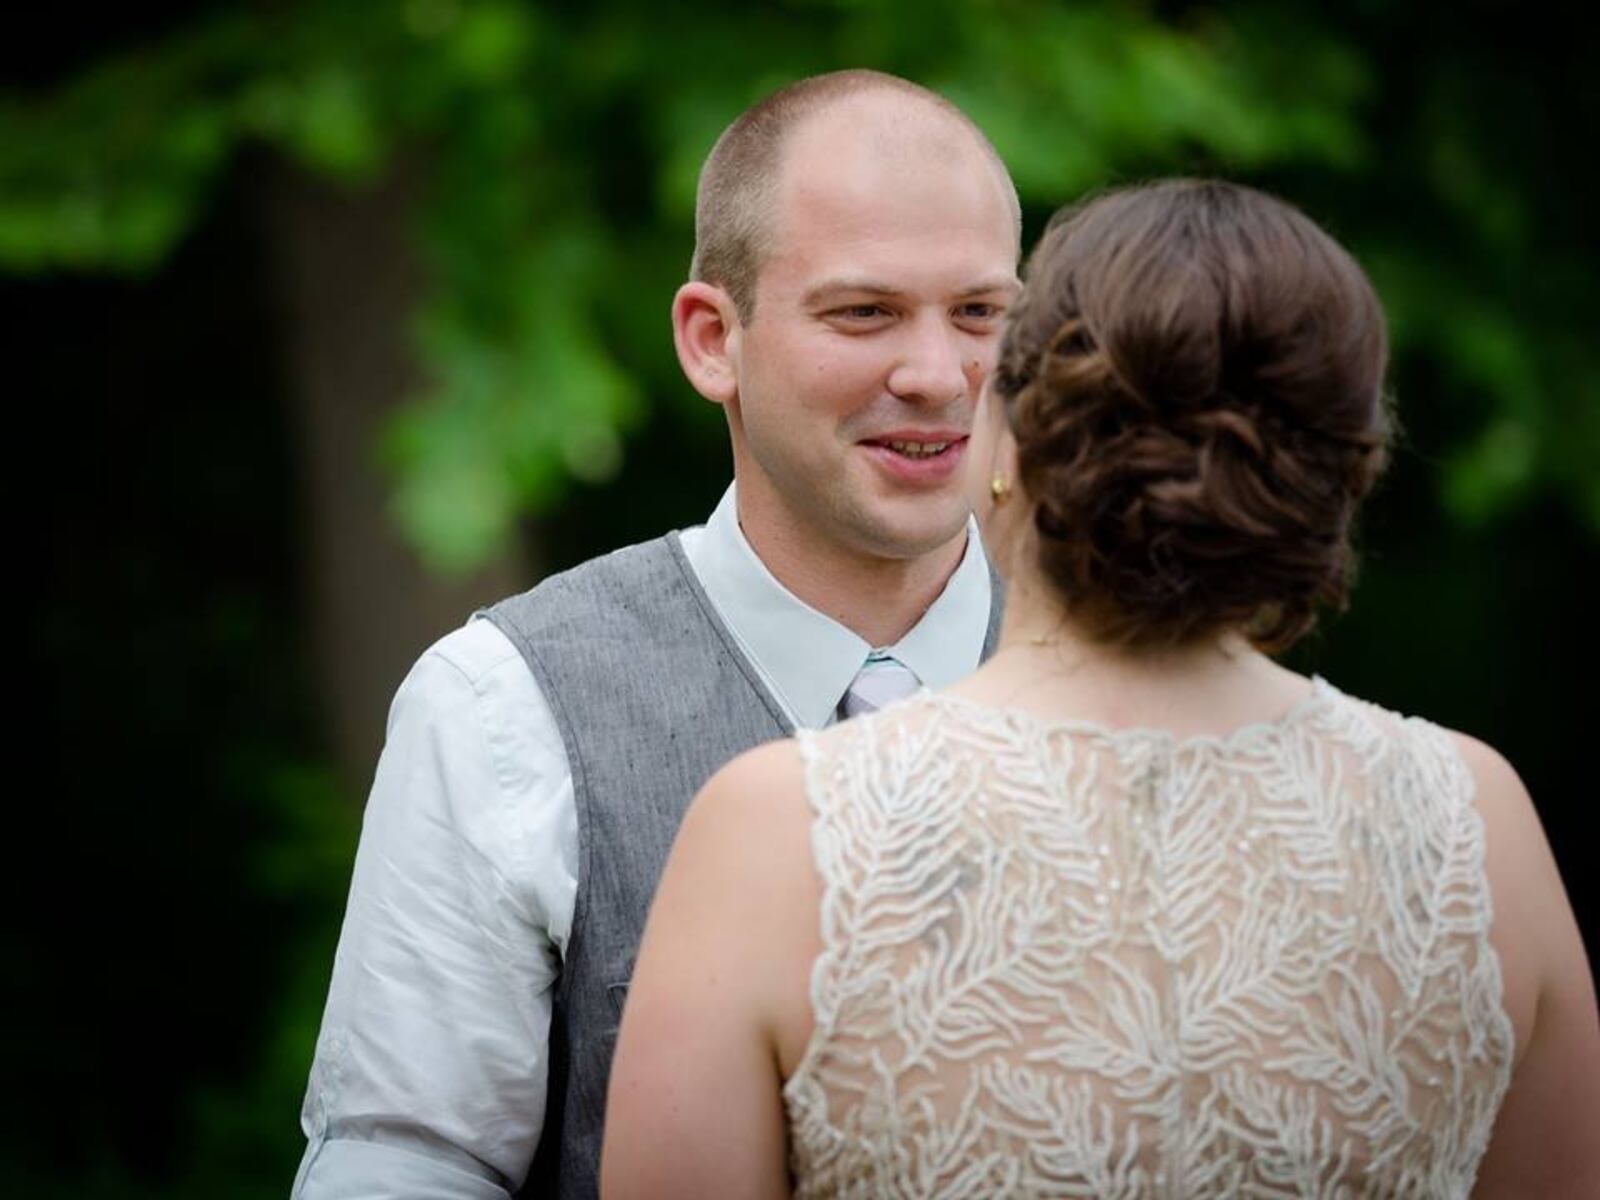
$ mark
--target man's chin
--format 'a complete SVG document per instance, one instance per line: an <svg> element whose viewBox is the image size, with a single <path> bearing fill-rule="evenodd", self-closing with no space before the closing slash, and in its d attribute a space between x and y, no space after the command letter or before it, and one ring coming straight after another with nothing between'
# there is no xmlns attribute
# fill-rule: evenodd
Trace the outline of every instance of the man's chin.
<svg viewBox="0 0 1600 1200"><path fill-rule="evenodd" d="M966 510L953 508L944 520L929 520L929 513L905 514L890 512L862 513L862 519L856 523L861 539L875 556L908 562L949 550L957 542L964 546L968 524Z"/></svg>

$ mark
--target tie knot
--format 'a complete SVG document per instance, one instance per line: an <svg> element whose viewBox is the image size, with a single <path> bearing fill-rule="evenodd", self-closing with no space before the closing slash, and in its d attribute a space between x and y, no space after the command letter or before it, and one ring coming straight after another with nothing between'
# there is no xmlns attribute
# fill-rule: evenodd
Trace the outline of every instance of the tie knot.
<svg viewBox="0 0 1600 1200"><path fill-rule="evenodd" d="M888 655L873 654L869 656L850 684L838 707L838 718L845 719L874 711L894 701L910 696L919 688L921 682L910 669Z"/></svg>

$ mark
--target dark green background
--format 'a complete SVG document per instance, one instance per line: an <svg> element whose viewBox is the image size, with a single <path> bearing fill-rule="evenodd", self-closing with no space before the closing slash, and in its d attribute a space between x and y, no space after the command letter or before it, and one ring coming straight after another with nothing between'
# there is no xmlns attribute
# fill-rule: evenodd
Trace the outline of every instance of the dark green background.
<svg viewBox="0 0 1600 1200"><path fill-rule="evenodd" d="M1593 947L1596 892L1587 852L1591 580L1600 536L1600 354L1593 315L1599 187L1586 148L1600 117L1578 28L1532 6L1479 2L1224 5L866 0L774 4L150 4L89 22L69 11L7 38L0 110L0 293L6 303L8 431L24 635L7 952L15 1010L5 1037L8 1120L0 1189L23 1196L282 1196L301 1149L296 1120L385 698L420 649L506 585L706 516L729 472L720 418L676 374L666 308L688 260L694 171L720 126L771 86L819 69L869 64L918 78L956 98L989 130L1018 177L1031 238L1054 207L1099 184L1177 172L1221 172L1286 194L1326 224L1368 263L1391 315L1403 443L1364 524L1364 572L1353 606L1293 656L1344 688L1477 734L1506 752L1531 786ZM376 540L390 547L369 570L332 568ZM362 405L360 451L328 433ZM326 480L369 480L352 498Z"/></svg>

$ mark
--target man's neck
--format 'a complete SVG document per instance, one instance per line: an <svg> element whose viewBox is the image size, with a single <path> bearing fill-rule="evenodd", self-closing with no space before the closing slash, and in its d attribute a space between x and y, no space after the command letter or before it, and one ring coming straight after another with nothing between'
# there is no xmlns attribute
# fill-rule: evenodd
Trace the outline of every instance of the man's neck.
<svg viewBox="0 0 1600 1200"><path fill-rule="evenodd" d="M967 534L964 528L949 542L927 554L907 559L881 557L848 550L794 528L771 530L768 522L746 521L741 510L739 523L747 543L773 577L799 600L841 624L875 647L892 646L915 626L941 594L965 555Z"/></svg>

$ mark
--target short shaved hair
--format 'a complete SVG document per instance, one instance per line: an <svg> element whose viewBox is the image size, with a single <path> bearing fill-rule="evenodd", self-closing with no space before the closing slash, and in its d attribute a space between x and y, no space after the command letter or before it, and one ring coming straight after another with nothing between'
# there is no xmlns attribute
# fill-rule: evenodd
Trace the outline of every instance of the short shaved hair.
<svg viewBox="0 0 1600 1200"><path fill-rule="evenodd" d="M806 78L781 88L741 114L719 137L702 167L698 183L695 219L696 242L689 279L721 286L731 297L741 322L753 318L757 280L771 247L773 213L782 172L784 146L790 133L808 117L852 96L873 93L897 94L926 105L968 131L1004 181L1020 245L1020 205L1007 169L987 137L961 109L934 91L899 77L868 69L849 69Z"/></svg>

